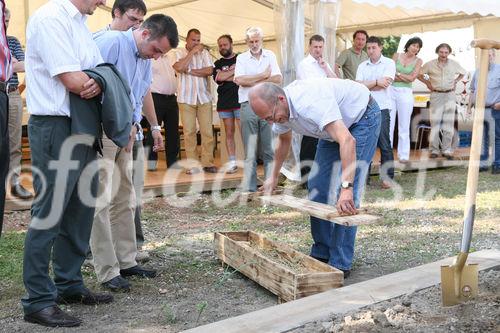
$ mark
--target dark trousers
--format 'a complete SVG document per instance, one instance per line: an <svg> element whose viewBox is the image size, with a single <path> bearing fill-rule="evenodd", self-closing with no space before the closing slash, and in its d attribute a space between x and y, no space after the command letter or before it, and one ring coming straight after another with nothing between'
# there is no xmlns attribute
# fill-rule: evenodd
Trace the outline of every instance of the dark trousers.
<svg viewBox="0 0 500 333"><path fill-rule="evenodd" d="M27 293L21 301L26 315L56 304L55 300L58 295L70 295L83 290L84 286L81 270L81 266L86 256L94 215L95 199L98 187L97 165L91 162L96 159L96 151L91 147L95 139L89 138L88 144L77 144L67 155L61 149L71 137L71 118L56 116L35 116L31 115L28 125L28 129L31 151L32 166L39 172L33 172L33 183L36 199L32 204L31 213L32 217L30 226L27 232L24 246L23 279ZM52 258L54 282L49 275L49 262ZM71 161L64 161L65 155L71 156Z"/></svg>
<svg viewBox="0 0 500 333"><path fill-rule="evenodd" d="M165 130L166 158L168 168L177 162L180 148L179 131L179 110L176 97L175 95L167 95L152 93L157 118L159 125L163 122ZM148 160L157 160L157 153L153 151L152 147L153 145L153 141L150 129L143 143L148 152L149 150ZM148 123L148 128L150 128Z"/></svg>
<svg viewBox="0 0 500 333"><path fill-rule="evenodd" d="M8 96L5 92L0 92L0 238L2 232L4 211L5 203L5 197L6 193L5 184L9 169L9 161L10 157L9 144L8 121L9 117Z"/></svg>
<svg viewBox="0 0 500 333"><path fill-rule="evenodd" d="M301 143L300 155L299 157L301 165L301 177L307 185L308 176L310 172L312 164L314 160L317 148L318 140L317 138L310 137L303 135ZM303 165L303 163L306 164L307 165Z"/></svg>
<svg viewBox="0 0 500 333"><path fill-rule="evenodd" d="M380 171L381 179L383 180L387 179L387 175L390 179L394 179L394 168L393 166L394 162L393 151L390 140L390 109L382 109L381 112L381 119L380 134L378 140L377 146L380 150L381 154L381 166Z"/></svg>

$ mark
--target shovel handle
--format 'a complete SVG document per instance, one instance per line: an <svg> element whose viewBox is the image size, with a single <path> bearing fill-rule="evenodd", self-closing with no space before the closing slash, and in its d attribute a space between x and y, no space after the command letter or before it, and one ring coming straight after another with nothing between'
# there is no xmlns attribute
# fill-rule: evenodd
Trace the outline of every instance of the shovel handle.
<svg viewBox="0 0 500 333"><path fill-rule="evenodd" d="M471 46L475 48L486 49L500 49L500 42L494 40L488 39L476 39L471 42Z"/></svg>

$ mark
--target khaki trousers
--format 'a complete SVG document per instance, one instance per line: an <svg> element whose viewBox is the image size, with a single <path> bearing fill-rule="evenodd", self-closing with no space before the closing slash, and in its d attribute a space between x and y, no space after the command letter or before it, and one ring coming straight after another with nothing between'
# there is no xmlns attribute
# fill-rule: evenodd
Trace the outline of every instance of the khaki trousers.
<svg viewBox="0 0 500 333"><path fill-rule="evenodd" d="M433 92L430 96L430 116L431 130L429 139L430 143L430 152L438 154L441 151L446 154L450 154L453 152L452 143L454 132L454 126L456 103L455 91L447 93L439 93ZM442 134L441 147L440 146L440 130Z"/></svg>
<svg viewBox="0 0 500 333"><path fill-rule="evenodd" d="M135 259L137 252L134 218L136 203L136 198L132 180L132 152L127 152L122 148L117 147L109 138L103 137L103 157L98 160L99 166L99 192L93 224L90 243L93 257L95 272L100 283L106 282L119 275L121 270L137 266Z"/></svg>
<svg viewBox="0 0 500 333"><path fill-rule="evenodd" d="M20 173L22 153L21 149L22 131L22 120L23 102L18 90L8 93L9 103L9 117L8 121L9 135L10 163L9 168L9 173L12 173L12 177L10 180L11 185L14 185L18 183L18 178Z"/></svg>
<svg viewBox="0 0 500 333"><path fill-rule="evenodd" d="M213 122L212 107L211 103L192 105L183 103L179 103L180 114L183 127L184 143L187 158L190 160L198 160L198 155L196 150L197 146L196 125L196 119L198 119L199 129L200 129L202 145L201 158L201 163L203 167L207 167L214 166L214 147L213 130L212 126ZM194 167L195 165L190 166Z"/></svg>

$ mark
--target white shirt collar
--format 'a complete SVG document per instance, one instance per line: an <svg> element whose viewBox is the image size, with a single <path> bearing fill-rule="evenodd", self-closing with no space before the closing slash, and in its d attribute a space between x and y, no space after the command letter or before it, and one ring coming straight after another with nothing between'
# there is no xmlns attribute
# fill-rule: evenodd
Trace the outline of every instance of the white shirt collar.
<svg viewBox="0 0 500 333"><path fill-rule="evenodd" d="M307 57L306 56L306 61L310 63L318 63L318 61L309 53Z"/></svg>

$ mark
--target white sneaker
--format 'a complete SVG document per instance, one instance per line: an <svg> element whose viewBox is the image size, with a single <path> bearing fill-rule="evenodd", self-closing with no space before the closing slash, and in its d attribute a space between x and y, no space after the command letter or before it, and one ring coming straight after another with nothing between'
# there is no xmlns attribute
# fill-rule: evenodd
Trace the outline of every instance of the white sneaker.
<svg viewBox="0 0 500 333"><path fill-rule="evenodd" d="M226 169L226 173L231 174L236 173L238 169L238 167L236 161L232 160L233 161L230 161L227 168Z"/></svg>
<svg viewBox="0 0 500 333"><path fill-rule="evenodd" d="M137 253L136 258L135 258L137 262L146 262L150 260L150 257L149 252L143 250L139 250Z"/></svg>

